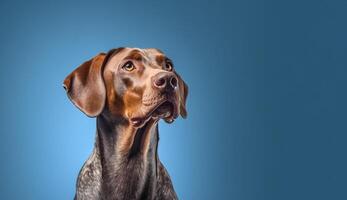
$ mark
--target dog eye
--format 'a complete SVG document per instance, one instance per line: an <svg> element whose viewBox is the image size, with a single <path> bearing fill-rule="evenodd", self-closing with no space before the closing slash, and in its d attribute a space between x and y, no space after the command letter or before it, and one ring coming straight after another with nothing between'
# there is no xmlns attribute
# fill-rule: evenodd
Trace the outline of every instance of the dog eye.
<svg viewBox="0 0 347 200"><path fill-rule="evenodd" d="M173 70L173 66L171 62L166 62L165 65L165 69L169 71L172 71Z"/></svg>
<svg viewBox="0 0 347 200"><path fill-rule="evenodd" d="M133 71L135 68L134 64L130 61L129 61L125 63L122 67L124 70L129 71Z"/></svg>

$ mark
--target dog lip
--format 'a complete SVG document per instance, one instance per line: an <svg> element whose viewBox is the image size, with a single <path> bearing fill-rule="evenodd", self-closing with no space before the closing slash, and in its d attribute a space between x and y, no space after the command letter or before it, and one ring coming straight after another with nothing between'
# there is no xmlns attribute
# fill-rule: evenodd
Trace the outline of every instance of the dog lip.
<svg viewBox="0 0 347 200"><path fill-rule="evenodd" d="M130 120L133 126L140 128L141 127L146 123L144 122L146 122L151 118L147 118L147 119L143 117L133 117L135 118L131 118Z"/></svg>
<svg viewBox="0 0 347 200"><path fill-rule="evenodd" d="M161 106L166 103L170 103L172 106L172 111L169 116L165 117L164 120L169 123L173 122L174 119L177 118L177 105L172 101L167 98L166 95L158 95L157 97L161 96L165 96L159 99L161 100L153 102L152 102L144 106L149 106L155 104L157 104L152 108L150 109L150 113L149 111L145 116L141 117L136 117L130 118L130 120L133 126L140 128L141 127L152 118L160 118L158 117L152 117L153 113Z"/></svg>
<svg viewBox="0 0 347 200"><path fill-rule="evenodd" d="M166 103L166 97L163 101L162 99L158 104L158 101L152 102L147 105L144 106L149 106L154 104L157 103L157 105L152 108L150 112L148 112L145 116L141 117L132 117L130 120L133 125L133 126L138 127L142 127L145 123L146 122L151 118L151 116L157 108L161 106L165 101ZM159 94L158 96L160 96Z"/></svg>

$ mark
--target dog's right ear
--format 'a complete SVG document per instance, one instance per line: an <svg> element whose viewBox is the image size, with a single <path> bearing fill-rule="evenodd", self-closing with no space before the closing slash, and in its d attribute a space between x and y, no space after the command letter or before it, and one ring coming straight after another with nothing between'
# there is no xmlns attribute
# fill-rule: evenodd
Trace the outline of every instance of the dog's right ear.
<svg viewBox="0 0 347 200"><path fill-rule="evenodd" d="M105 103L106 95L106 91L104 82L102 76L102 70L106 56L106 53L101 53L88 61L87 61L81 65L65 78L63 86L66 91L69 98L75 106L79 108L85 114L90 117L94 117L100 114L104 107Z"/></svg>
<svg viewBox="0 0 347 200"><path fill-rule="evenodd" d="M110 50L107 54L101 53L96 56L90 60L85 62L81 65L65 78L63 86L66 91L69 98L73 104L89 117L95 117L99 115L102 111L105 105L106 97L106 90L105 85L102 74L104 67L111 56L118 53L125 48L122 47Z"/></svg>

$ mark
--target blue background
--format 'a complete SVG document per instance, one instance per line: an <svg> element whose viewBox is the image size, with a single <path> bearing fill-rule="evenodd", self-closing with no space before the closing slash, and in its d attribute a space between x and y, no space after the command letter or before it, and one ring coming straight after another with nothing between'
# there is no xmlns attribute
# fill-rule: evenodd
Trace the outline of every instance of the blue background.
<svg viewBox="0 0 347 200"><path fill-rule="evenodd" d="M347 144L347 97L346 93L347 79L347 11L347 1L325 1L228 0L222 1L151 1L104 2L68 1L1 1L0 6L0 54L1 64L0 75L1 107L0 126L0 199L73 199L76 178L80 168L92 150L95 132L95 120L86 117L70 103L62 87L62 81L75 67L98 53L118 46L155 47L162 49L174 60L177 70L189 85L190 91L188 102L189 115L187 120L178 120L171 125L160 122L161 141L160 146L160 157L170 173L180 199L212 199L263 200L322 199L347 199Z"/></svg>

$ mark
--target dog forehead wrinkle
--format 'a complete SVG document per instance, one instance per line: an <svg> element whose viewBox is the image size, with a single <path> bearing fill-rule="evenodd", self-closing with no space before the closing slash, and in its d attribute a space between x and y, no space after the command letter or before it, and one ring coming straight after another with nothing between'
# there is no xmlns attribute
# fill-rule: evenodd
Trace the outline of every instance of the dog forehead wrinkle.
<svg viewBox="0 0 347 200"><path fill-rule="evenodd" d="M141 49L134 49L132 50L131 50L125 58L126 59L130 59L134 60L141 61L144 59L145 59L146 55Z"/></svg>
<svg viewBox="0 0 347 200"><path fill-rule="evenodd" d="M154 54L164 54L164 52L159 49L155 48L146 48L148 49L144 49L148 52L152 52Z"/></svg>

